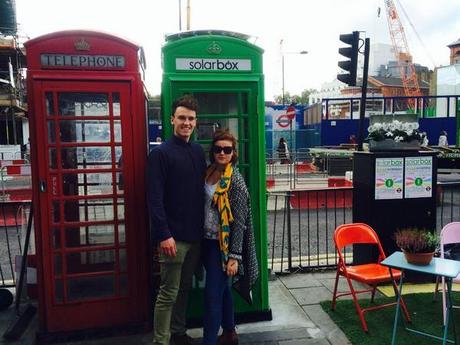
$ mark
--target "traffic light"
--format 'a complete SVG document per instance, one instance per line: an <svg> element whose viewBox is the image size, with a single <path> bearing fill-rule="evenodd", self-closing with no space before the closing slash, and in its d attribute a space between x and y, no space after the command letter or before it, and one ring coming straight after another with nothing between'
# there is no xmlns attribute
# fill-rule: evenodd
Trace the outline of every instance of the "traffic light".
<svg viewBox="0 0 460 345"><path fill-rule="evenodd" d="M339 54L340 54L349 59L345 61L339 61L338 66L342 69L349 72L349 73L338 74L337 77L338 80L350 86L356 86L357 68L358 55L359 35L359 31L355 31L350 34L344 34L340 35L340 40L350 46L339 48Z"/></svg>

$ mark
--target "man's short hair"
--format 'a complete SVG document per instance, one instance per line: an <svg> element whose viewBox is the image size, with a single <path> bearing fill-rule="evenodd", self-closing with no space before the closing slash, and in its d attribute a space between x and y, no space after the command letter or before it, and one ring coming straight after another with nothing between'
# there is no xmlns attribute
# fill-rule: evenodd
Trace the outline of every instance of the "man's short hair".
<svg viewBox="0 0 460 345"><path fill-rule="evenodd" d="M172 105L172 116L174 116L176 109L181 106L194 111L198 113L198 103L196 99L191 95L189 94L185 94L174 101Z"/></svg>

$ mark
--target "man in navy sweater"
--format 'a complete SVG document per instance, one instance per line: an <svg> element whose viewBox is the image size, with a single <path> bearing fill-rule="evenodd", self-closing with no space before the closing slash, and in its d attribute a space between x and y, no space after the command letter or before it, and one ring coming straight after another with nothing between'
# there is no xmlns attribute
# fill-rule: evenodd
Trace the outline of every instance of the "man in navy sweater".
<svg viewBox="0 0 460 345"><path fill-rule="evenodd" d="M161 283L154 310L154 345L169 345L170 336L174 345L193 344L193 339L186 334L185 319L188 293L192 284L192 279L200 254L200 244L203 237L204 197L204 181L206 166L204 151L199 144L189 141L196 124L196 114L198 106L196 101L191 95L185 95L173 102L171 120L174 130L174 136L152 150L149 155L147 171L148 187L148 204L154 240L159 244Z"/></svg>

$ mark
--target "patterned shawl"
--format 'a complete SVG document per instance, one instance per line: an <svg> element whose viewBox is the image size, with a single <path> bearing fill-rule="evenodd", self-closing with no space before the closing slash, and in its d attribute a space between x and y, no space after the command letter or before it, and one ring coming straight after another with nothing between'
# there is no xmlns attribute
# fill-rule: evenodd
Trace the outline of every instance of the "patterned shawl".
<svg viewBox="0 0 460 345"><path fill-rule="evenodd" d="M233 169L231 164L227 164L227 165L220 180L217 185L216 190L213 196L213 204L216 205L219 213L219 243L220 247L223 270L226 271L226 264L228 260L230 232L230 224L234 219L231 211L228 193L230 186Z"/></svg>

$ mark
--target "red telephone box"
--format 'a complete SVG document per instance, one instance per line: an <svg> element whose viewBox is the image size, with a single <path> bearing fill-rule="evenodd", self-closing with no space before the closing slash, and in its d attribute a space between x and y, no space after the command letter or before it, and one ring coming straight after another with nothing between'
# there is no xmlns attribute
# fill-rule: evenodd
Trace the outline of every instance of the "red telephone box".
<svg viewBox="0 0 460 345"><path fill-rule="evenodd" d="M41 332L45 333L77 331L87 329L122 327L123 326L149 328L151 324L149 237L146 213L144 175L147 152L145 98L142 79L143 55L141 47L123 39L98 32L82 31L63 31L35 38L26 43L28 66L28 98L31 140L35 236L39 292L39 315Z"/></svg>

